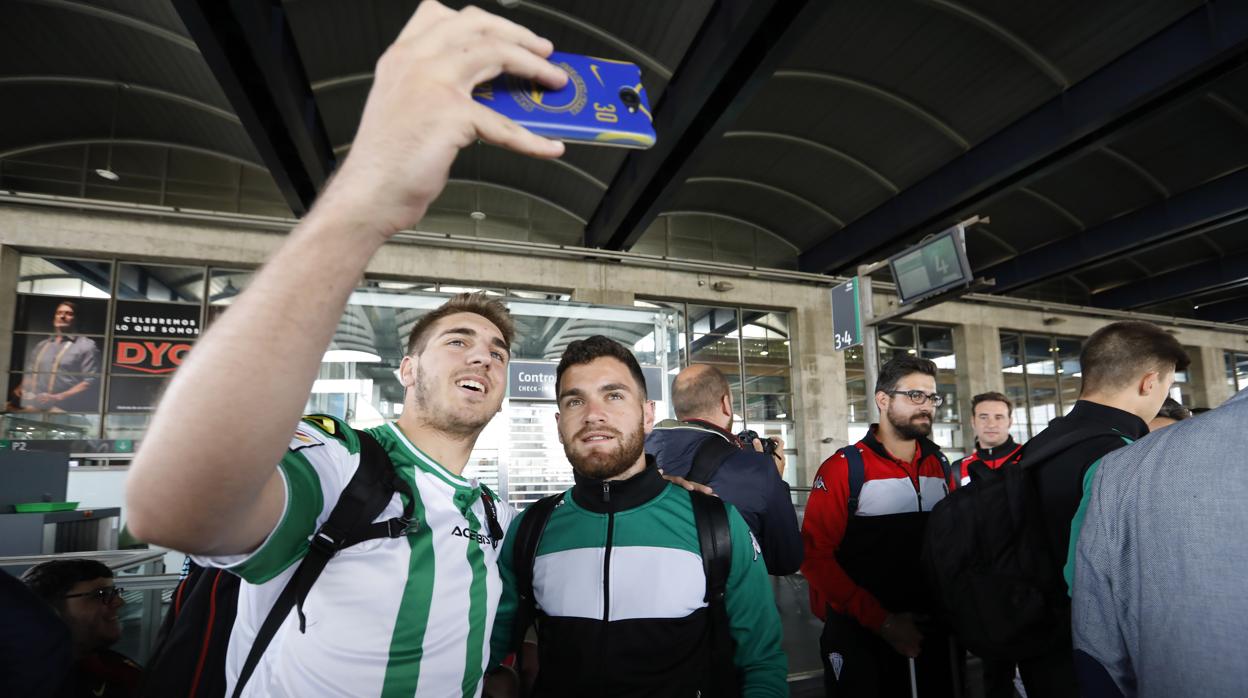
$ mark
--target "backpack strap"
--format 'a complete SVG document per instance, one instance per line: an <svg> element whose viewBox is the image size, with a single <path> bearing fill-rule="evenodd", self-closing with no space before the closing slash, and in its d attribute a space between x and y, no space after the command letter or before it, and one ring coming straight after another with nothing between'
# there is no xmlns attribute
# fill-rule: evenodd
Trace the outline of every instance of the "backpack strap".
<svg viewBox="0 0 1248 698"><path fill-rule="evenodd" d="M545 528L554 510L563 498L564 493L558 493L540 499L528 506L521 517L515 533L512 568L515 574L518 603L512 631L512 647L521 647L525 634L534 621L537 613L533 585L534 564L539 543ZM516 652L517 672L522 670L523 652Z"/></svg>
<svg viewBox="0 0 1248 698"><path fill-rule="evenodd" d="M709 484L718 469L731 455L742 450L734 444L717 434L712 434L703 440L695 453L691 467L685 478L690 481L701 484Z"/></svg>
<svg viewBox="0 0 1248 698"><path fill-rule="evenodd" d="M726 606L726 589L732 561L732 542L727 510L722 499L697 492L690 492L693 515L697 530L706 584L704 600L708 605L708 625L710 637L711 673L716 695L731 695L736 693L734 652Z"/></svg>
<svg viewBox="0 0 1248 698"><path fill-rule="evenodd" d="M943 475L945 482L945 494L947 495L951 490L956 488L960 480L960 471L957 475L956 481L951 464L947 457L943 452L938 450L935 454L941 466Z"/></svg>
<svg viewBox="0 0 1248 698"><path fill-rule="evenodd" d="M306 622L302 607L311 588L329 561L339 550L367 540L403 537L420 524L412 521L414 497L410 487L398 474L383 447L367 431L355 430L360 446L358 467L325 522L310 539L308 550L295 572L279 595L259 630L241 670L232 695L238 698L271 641L294 607L298 613L300 632L305 632ZM388 506L396 490L404 495L404 511L401 516L380 522L372 522ZM334 435L345 440L345 435Z"/></svg>
<svg viewBox="0 0 1248 698"><path fill-rule="evenodd" d="M1116 431L1093 427L1087 427L1074 430L1038 447L1032 441L1019 449L1011 462L1021 462L1023 469L1030 469L1041 466L1046 462L1080 444L1098 438L1111 437L1117 439L1128 440Z"/></svg>
<svg viewBox="0 0 1248 698"><path fill-rule="evenodd" d="M860 494L865 482L865 464L861 453L854 443L844 447L839 451L846 459L848 467L848 482L849 486L848 507L848 516L854 516L858 508Z"/></svg>

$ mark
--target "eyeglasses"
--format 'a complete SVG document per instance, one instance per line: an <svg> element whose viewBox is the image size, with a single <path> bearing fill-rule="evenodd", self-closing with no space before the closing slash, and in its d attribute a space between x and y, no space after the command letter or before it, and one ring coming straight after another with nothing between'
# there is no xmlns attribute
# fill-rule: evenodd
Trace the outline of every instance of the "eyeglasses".
<svg viewBox="0 0 1248 698"><path fill-rule="evenodd" d="M944 396L938 393L933 393L929 394L919 390L902 391L896 390L891 391L885 391L888 396L905 395L912 404L918 405L922 405L929 402L936 407L940 407L944 402Z"/></svg>
<svg viewBox="0 0 1248 698"><path fill-rule="evenodd" d="M96 589L91 591L65 595L63 598L88 597L94 597L99 600L102 604L109 604L119 597L125 590L123 587L109 586Z"/></svg>

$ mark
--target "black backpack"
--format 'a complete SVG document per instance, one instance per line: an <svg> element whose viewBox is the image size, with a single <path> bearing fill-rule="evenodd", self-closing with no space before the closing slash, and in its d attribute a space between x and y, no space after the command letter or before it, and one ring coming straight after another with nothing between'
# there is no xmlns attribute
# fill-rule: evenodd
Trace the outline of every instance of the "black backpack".
<svg viewBox="0 0 1248 698"><path fill-rule="evenodd" d="M359 465L324 524L311 539L309 549L262 624L232 694L238 698L270 642L293 608L298 613L300 632L306 627L302 603L330 559L339 551L370 539L403 537L421 525L412 519L414 493L398 474L383 447L367 432L355 430L360 446ZM237 609L240 579L228 571L201 567L188 561L188 573L174 591L171 607L162 624L153 656L148 664L142 695L154 698L181 696L192 698L223 698L225 694L225 657ZM405 496L403 515L374 523L397 491ZM494 504L483 491L482 496L492 536L498 542L504 535L497 520ZM346 439L332 419L318 415L304 418L339 439Z"/></svg>
<svg viewBox="0 0 1248 698"><path fill-rule="evenodd" d="M1068 642L1069 603L1061 570L1066 551L1052 551L1035 477L1037 470L1080 443L1117 434L1100 429L1078 429L1034 450L1024 446L1013 458L994 471L978 461L970 466L971 483L954 490L933 508L925 530L922 563L940 606L961 643L972 653L983 658L1019 660L1039 656Z"/></svg>
<svg viewBox="0 0 1248 698"><path fill-rule="evenodd" d="M711 696L735 697L741 695L734 658L734 643L731 637L725 600L727 583L731 567L732 543L726 506L720 498L696 492L690 492L692 506L706 582L705 600L708 605L708 624L711 664ZM538 616L533 588L533 570L538 546L543 532L554 510L563 499L564 492L542 498L528 507L517 528L513 562L517 586L518 602L512 637L513 647L520 647L526 632ZM522 652L517 652L517 667L523 677ZM717 438L708 441L724 442Z"/></svg>

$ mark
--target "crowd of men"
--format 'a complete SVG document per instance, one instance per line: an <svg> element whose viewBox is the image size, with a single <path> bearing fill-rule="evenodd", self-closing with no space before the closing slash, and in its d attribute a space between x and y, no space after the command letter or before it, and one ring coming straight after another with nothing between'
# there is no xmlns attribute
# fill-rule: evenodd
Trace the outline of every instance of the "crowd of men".
<svg viewBox="0 0 1248 698"><path fill-rule="evenodd" d="M1074 409L1021 446L1011 436L1016 406L1000 392L976 395L969 408L977 440L969 455L952 464L930 437L942 395L933 362L908 356L890 360L873 379L880 422L818 467L800 527L784 475L784 452L732 434L734 407L725 377L709 366L690 366L672 385L676 420L657 423L641 369L630 349L600 335L569 344L556 370L557 432L575 476L575 486L519 512L463 471L477 438L501 407L516 327L502 302L480 295L458 295L414 324L398 374L406 394L399 419L361 432L334 418L301 419L301 411L347 299L370 259L394 233L415 224L443 187L457 150L479 139L535 157L557 157L563 145L537 137L472 101L471 87L504 71L558 88L567 76L545 60L554 47L526 29L471 7L458 11L424 2L380 61L352 151L309 215L208 334L171 383L132 467L127 492L130 530L142 540L190 553L199 565L238 577L236 609L216 671L228 696L506 696L782 696L788 693L781 626L768 574L804 573L813 611L824 623L819 645L828 696L959 696L965 654L921 565L925 529L941 502L1027 461L1027 452L1073 433L1095 432L1034 472L1043 536L1061 590L1053 644L1040 654L994 658L984 666L990 696L1010 695L1017 675L1030 698L1080 695L1231 695L1248 683L1245 663L1234 660L1248 623L1243 597L1233 586L1248 556L1244 541L1247 481L1232 460L1243 448L1245 393L1213 412L1146 439L1149 420L1186 416L1162 405L1188 359L1173 336L1146 322L1114 322L1089 337L1081 354L1082 390ZM110 572L91 569L91 577L49 591L63 616L88 615L111 632L117 614ZM382 495L362 521L358 503ZM239 355L238 346L266 346L263 353Z"/></svg>

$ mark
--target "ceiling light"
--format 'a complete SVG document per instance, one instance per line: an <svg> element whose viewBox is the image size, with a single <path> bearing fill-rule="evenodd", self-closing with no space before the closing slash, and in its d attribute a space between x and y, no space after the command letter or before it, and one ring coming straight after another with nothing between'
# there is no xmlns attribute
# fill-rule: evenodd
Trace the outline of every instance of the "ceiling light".
<svg viewBox="0 0 1248 698"><path fill-rule="evenodd" d="M487 215L483 212L478 210L475 210L469 213L470 218L476 221L481 221L486 219Z"/></svg>
<svg viewBox="0 0 1248 698"><path fill-rule="evenodd" d="M111 162L119 102L122 85L118 85L114 93L114 98L107 153L106 164L104 168L98 168L94 170L95 174L103 179L114 182L119 181L120 177L116 172L112 170Z"/></svg>
<svg viewBox="0 0 1248 698"><path fill-rule="evenodd" d="M765 350L759 352L760 356L768 356L769 352Z"/></svg>

